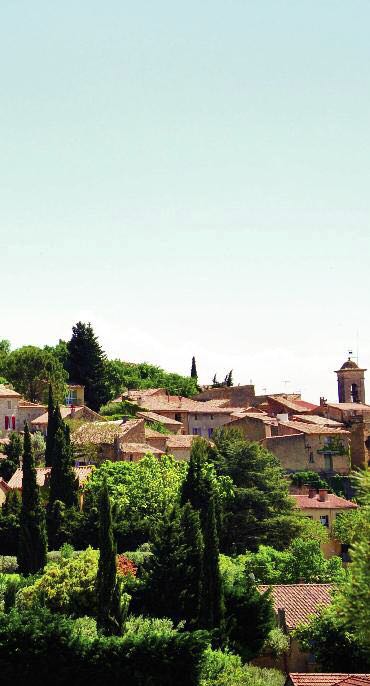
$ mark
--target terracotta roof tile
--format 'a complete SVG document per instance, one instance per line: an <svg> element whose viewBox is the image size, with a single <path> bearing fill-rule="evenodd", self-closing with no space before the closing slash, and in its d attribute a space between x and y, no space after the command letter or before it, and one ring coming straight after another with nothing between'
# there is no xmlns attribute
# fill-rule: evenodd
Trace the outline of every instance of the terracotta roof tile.
<svg viewBox="0 0 370 686"><path fill-rule="evenodd" d="M315 410L318 406L308 402L296 399L292 400L293 399L288 399L283 396L267 396L268 403L272 402L273 403L278 403L289 410L292 410L298 413L301 413L306 410Z"/></svg>
<svg viewBox="0 0 370 686"><path fill-rule="evenodd" d="M280 425L297 430L297 432L306 434L329 435L337 435L339 434L348 435L351 433L340 427L331 427L307 423L297 420L295 421L279 421Z"/></svg>
<svg viewBox="0 0 370 686"><path fill-rule="evenodd" d="M164 451L161 450L144 443L136 443L129 442L125 443L120 443L120 452L125 454L132 453L139 453L144 455L148 453L155 455L163 455Z"/></svg>
<svg viewBox="0 0 370 686"><path fill-rule="evenodd" d="M78 478L79 482L79 486L82 486L91 474L93 467L91 466L82 466L78 467L74 467L75 473ZM22 469L18 468L9 481L8 486L12 489L22 489L22 483L23 473ZM36 475L37 485L41 487L45 484L45 479L49 474L52 468L48 467L46 468L36 468Z"/></svg>
<svg viewBox="0 0 370 686"><path fill-rule="evenodd" d="M97 422L86 422L73 433L71 437L73 443L78 444L113 444L116 437L117 438L122 438L132 429L144 423L144 419L133 419L124 423L120 422L111 422L107 421Z"/></svg>
<svg viewBox="0 0 370 686"><path fill-rule="evenodd" d="M328 606L331 602L331 596L332 584L289 584L285 585L271 585L274 609L277 614L279 608L285 610L285 617L288 629L292 630L302 623L306 623L312 614L317 614L322 607ZM259 585L257 589L261 592L265 591L270 587L267 585Z"/></svg>
<svg viewBox="0 0 370 686"><path fill-rule="evenodd" d="M314 424L320 426L343 428L344 425L340 422L316 415L293 415L292 419L296 422L301 422L310 424Z"/></svg>
<svg viewBox="0 0 370 686"><path fill-rule="evenodd" d="M293 494L292 496L296 501L297 506L301 509L355 509L357 508L357 504L331 493L328 493L324 501L319 500L319 494L317 493L311 497L306 494Z"/></svg>
<svg viewBox="0 0 370 686"><path fill-rule="evenodd" d="M293 686L369 686L370 682L370 674L364 674L326 673L290 673L289 677Z"/></svg>
<svg viewBox="0 0 370 686"><path fill-rule="evenodd" d="M154 421L158 421L165 425L174 425L178 426L178 428L182 427L182 422L179 422L173 418L169 418L163 415L158 414L154 412L146 411L137 412L137 416L146 419Z"/></svg>
<svg viewBox="0 0 370 686"><path fill-rule="evenodd" d="M196 437L195 435L183 434L179 434L177 435L172 435L167 437L167 448L170 450L176 448L190 448L193 442Z"/></svg>
<svg viewBox="0 0 370 686"><path fill-rule="evenodd" d="M15 397L21 398L21 394L20 394L13 390L8 388L4 385L0 385L0 397L3 398L17 398Z"/></svg>

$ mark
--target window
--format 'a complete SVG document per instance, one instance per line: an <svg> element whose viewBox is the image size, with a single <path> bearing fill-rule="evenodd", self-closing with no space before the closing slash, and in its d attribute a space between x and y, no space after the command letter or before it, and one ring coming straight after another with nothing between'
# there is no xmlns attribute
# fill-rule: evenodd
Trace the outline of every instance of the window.
<svg viewBox="0 0 370 686"><path fill-rule="evenodd" d="M12 401L10 400L8 401L7 402L7 407L9 410L12 409Z"/></svg>
<svg viewBox="0 0 370 686"><path fill-rule="evenodd" d="M9 416L5 416L5 430L8 430L9 428Z"/></svg>
<svg viewBox="0 0 370 686"><path fill-rule="evenodd" d="M214 430L213 428L208 428L208 437L211 438L213 434Z"/></svg>
<svg viewBox="0 0 370 686"><path fill-rule="evenodd" d="M11 419L12 425L13 432L15 430L16 426L16 419L14 415L13 415Z"/></svg>
<svg viewBox="0 0 370 686"><path fill-rule="evenodd" d="M314 455L313 451L310 451L309 456L309 463L314 463Z"/></svg>
<svg viewBox="0 0 370 686"><path fill-rule="evenodd" d="M328 515L320 515L320 523L324 526L328 527L329 525L329 520Z"/></svg>
<svg viewBox="0 0 370 686"><path fill-rule="evenodd" d="M68 394L66 400L66 404L69 406L73 405L77 405L77 389L69 389Z"/></svg>
<svg viewBox="0 0 370 686"><path fill-rule="evenodd" d="M198 414L196 412L194 416L195 420L199 419L198 418Z"/></svg>
<svg viewBox="0 0 370 686"><path fill-rule="evenodd" d="M198 428L194 427L192 431L193 435L201 435L201 430Z"/></svg>
<svg viewBox="0 0 370 686"><path fill-rule="evenodd" d="M183 421L182 420L182 417L180 413L175 413L175 420L179 422Z"/></svg>
<svg viewBox="0 0 370 686"><path fill-rule="evenodd" d="M212 421L214 417L213 418L213 414L212 415L211 413L210 418Z"/></svg>

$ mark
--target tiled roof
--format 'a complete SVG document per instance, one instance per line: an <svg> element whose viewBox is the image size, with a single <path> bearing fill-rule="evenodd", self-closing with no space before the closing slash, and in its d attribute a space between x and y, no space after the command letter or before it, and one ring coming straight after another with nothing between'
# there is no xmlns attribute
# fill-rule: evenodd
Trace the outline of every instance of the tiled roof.
<svg viewBox="0 0 370 686"><path fill-rule="evenodd" d="M145 437L148 438L159 438L166 439L167 435L153 429L149 427L145 427Z"/></svg>
<svg viewBox="0 0 370 686"><path fill-rule="evenodd" d="M296 399L293 400L285 398L284 396L268 396L268 402L273 402L278 403L284 407L290 410L300 413L306 410L315 410L318 406L308 402Z"/></svg>
<svg viewBox="0 0 370 686"><path fill-rule="evenodd" d="M370 405L359 403L338 403L326 402L325 406L321 406L321 409L326 406L336 408L345 411L355 411L370 412Z"/></svg>
<svg viewBox="0 0 370 686"><path fill-rule="evenodd" d="M325 501L319 500L319 494L317 493L310 497L306 494L293 494L292 496L296 501L297 506L301 509L351 509L357 509L357 504L331 493L327 493Z"/></svg>
<svg viewBox="0 0 370 686"><path fill-rule="evenodd" d="M189 398L180 398L177 396L158 396L148 397L142 398L141 405L150 411L159 412L166 412L170 411L175 412L190 412L200 414L225 414L230 415L234 412L243 410L243 408L231 407L221 407L212 401L207 401L203 402L193 400Z"/></svg>
<svg viewBox="0 0 370 686"><path fill-rule="evenodd" d="M36 408L40 408L40 410L45 409L46 409L47 406L45 404L41 403L36 403L21 399L18 404L19 408L25 407Z"/></svg>
<svg viewBox="0 0 370 686"><path fill-rule="evenodd" d="M251 419L263 422L264 423L270 425L277 425L278 423L279 422L275 418L271 417L267 414L268 413L251 411L251 412L248 411L241 416L236 418L237 419L251 418ZM235 421L235 418L232 420Z"/></svg>
<svg viewBox="0 0 370 686"><path fill-rule="evenodd" d="M336 435L338 434L349 435L350 432L340 427L336 427L320 426L313 424L306 423L296 420L298 421L279 421L279 424L293 429L300 433L308 434L327 435Z"/></svg>
<svg viewBox="0 0 370 686"><path fill-rule="evenodd" d="M21 398L21 394L20 394L13 390L8 388L4 385L0 385L0 398L17 398L15 397Z"/></svg>
<svg viewBox="0 0 370 686"><path fill-rule="evenodd" d="M181 448L191 448L193 441L197 436L186 434L179 434L177 435L172 435L167 437L166 445L168 449Z"/></svg>
<svg viewBox="0 0 370 686"><path fill-rule="evenodd" d="M331 602L331 596L332 584L319 584L310 583L306 584L271 585L272 597L275 612L277 613L279 609L285 609L285 618L288 630L292 630L302 623L306 623L311 615L317 614L322 607L328 606ZM258 588L261 593L265 591L270 587L266 585L259 585Z"/></svg>
<svg viewBox="0 0 370 686"><path fill-rule="evenodd" d="M182 425L182 422L178 422L177 420L163 416L154 412L146 411L137 412L137 416L142 417L146 419L154 421L158 421L165 425L177 425L179 429Z"/></svg>
<svg viewBox="0 0 370 686"><path fill-rule="evenodd" d="M86 422L72 434L72 441L77 444L113 444L116 437L122 438L132 429L145 422L143 419L133 419L123 423L105 421L101 422Z"/></svg>
<svg viewBox="0 0 370 686"><path fill-rule="evenodd" d="M120 443L120 452L125 454L132 453L139 453L144 455L148 453L152 453L154 455L163 455L164 451L160 450L149 445L144 443L136 443L129 442L125 443Z"/></svg>
<svg viewBox="0 0 370 686"><path fill-rule="evenodd" d="M287 683L292 683L295 686L369 686L370 682L370 674L364 674L325 673L290 673L290 682L288 678Z"/></svg>
<svg viewBox="0 0 370 686"><path fill-rule="evenodd" d="M84 408L81 406L74 406L74 408L66 406L60 406L60 411L62 419L64 419L70 416L72 412L72 408L76 413ZM45 413L36 418L32 420L31 424L36 425L47 425L48 421L48 412Z"/></svg>
<svg viewBox="0 0 370 686"><path fill-rule="evenodd" d="M82 466L78 467L74 467L74 471L77 477L79 482L79 486L82 486L91 474L93 467L91 466ZM8 486L12 489L22 489L22 483L23 473L22 469L18 468L9 481ZM46 477L50 472L52 468L48 467L46 468L36 468L36 475L37 485L41 487L45 484Z"/></svg>
<svg viewBox="0 0 370 686"><path fill-rule="evenodd" d="M317 415L293 415L293 420L298 422L302 422L310 424L314 424L320 426L335 427L339 428L343 427L343 424L337 421L333 420Z"/></svg>

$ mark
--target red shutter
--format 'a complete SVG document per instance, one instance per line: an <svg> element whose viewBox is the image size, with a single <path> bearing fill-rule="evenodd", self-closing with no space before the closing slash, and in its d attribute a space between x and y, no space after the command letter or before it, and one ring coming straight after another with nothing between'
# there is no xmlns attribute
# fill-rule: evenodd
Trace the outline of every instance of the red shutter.
<svg viewBox="0 0 370 686"><path fill-rule="evenodd" d="M5 430L8 430L9 428L9 417L7 416L5 416Z"/></svg>
<svg viewBox="0 0 370 686"><path fill-rule="evenodd" d="M12 417L12 429L15 430L16 426L16 419L14 415Z"/></svg>

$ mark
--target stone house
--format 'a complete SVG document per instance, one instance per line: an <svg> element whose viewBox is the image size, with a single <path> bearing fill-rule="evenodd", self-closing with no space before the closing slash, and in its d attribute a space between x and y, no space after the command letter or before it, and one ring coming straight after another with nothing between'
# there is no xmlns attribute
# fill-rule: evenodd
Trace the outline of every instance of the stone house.
<svg viewBox="0 0 370 686"><path fill-rule="evenodd" d="M263 441L263 445L278 458L283 468L290 472L306 470L325 473L329 475L335 473L347 475L350 470L350 433L342 428L322 426L316 424L287 420L289 421L278 421L278 435L268 437Z"/></svg>
<svg viewBox="0 0 370 686"><path fill-rule="evenodd" d="M167 436L166 447L166 452L169 454L174 456L176 460L182 460L187 461L190 459L190 455L193 442L196 437L195 435L174 435L170 436Z"/></svg>
<svg viewBox="0 0 370 686"><path fill-rule="evenodd" d="M21 395L15 391L10 389L2 385L0 387L0 431L7 432L13 430L18 430L19 421L18 412L18 407Z"/></svg>
<svg viewBox="0 0 370 686"><path fill-rule="evenodd" d="M343 513L352 510L357 509L357 504L331 493L324 489L319 489L318 491L314 488L306 487L304 493L291 494L297 506L303 514L321 523L330 532L335 519ZM344 556L347 552L347 546L342 546L340 542L335 539L330 537L328 542L321 545L323 554L328 558L337 555Z"/></svg>
<svg viewBox="0 0 370 686"><path fill-rule="evenodd" d="M157 413L148 411L138 411L136 414L137 417L144 418L147 424L154 424L159 422L164 425L167 430L174 434L179 434L184 433L184 428L181 422L174 420L176 419L166 417Z"/></svg>
<svg viewBox="0 0 370 686"><path fill-rule="evenodd" d="M264 585L258 585L259 593L263 593L270 587L277 626L289 637L289 650L287 655L280 658L264 655L253 660L254 664L263 667L274 667L284 672L293 671L305 671L314 667L314 657L301 651L298 641L292 637L292 633L299 625L308 623L312 615L318 614L322 608L329 606L332 600L331 593L333 588L332 584L324 584L306 583L308 584Z"/></svg>
<svg viewBox="0 0 370 686"><path fill-rule="evenodd" d="M62 419L78 420L82 420L86 422L97 422L102 419L100 415L86 406L77 407L71 406L60 406L60 410ZM38 416L31 421L30 428L35 431L39 431L45 435L47 434L48 418L48 412L44 412L43 414Z"/></svg>

